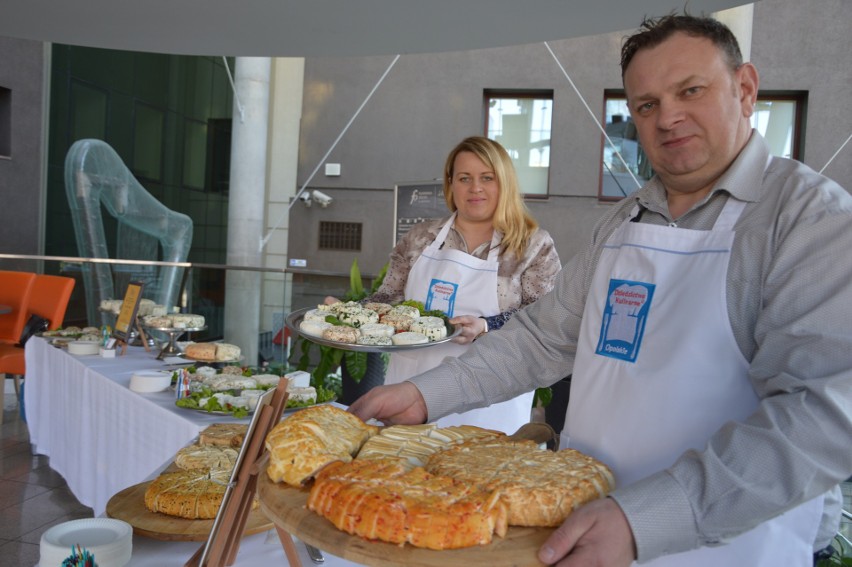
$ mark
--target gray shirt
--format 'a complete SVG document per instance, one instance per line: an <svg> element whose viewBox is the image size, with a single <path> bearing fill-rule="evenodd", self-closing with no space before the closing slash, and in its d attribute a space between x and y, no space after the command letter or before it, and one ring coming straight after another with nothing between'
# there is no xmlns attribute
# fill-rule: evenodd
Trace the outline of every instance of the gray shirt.
<svg viewBox="0 0 852 567"><path fill-rule="evenodd" d="M757 132L707 196L676 221L676 227L709 231L730 195L748 203L735 227L735 240L727 276L728 315L740 349L750 362L749 377L762 403L747 421L719 431L709 439L705 451L685 453L669 468L611 493L629 520L636 541L639 562L701 546L719 544L799 504L830 491L852 474L852 260L852 198L842 187L796 161L770 157L765 141ZM431 419L508 399L524 391L553 383L572 371L582 313L602 246L638 202L645 209L638 222L671 225L664 186L655 178L632 196L615 205L597 224L588 247L565 265L553 291L517 314L499 332L487 334L463 355L412 379L423 394Z"/></svg>

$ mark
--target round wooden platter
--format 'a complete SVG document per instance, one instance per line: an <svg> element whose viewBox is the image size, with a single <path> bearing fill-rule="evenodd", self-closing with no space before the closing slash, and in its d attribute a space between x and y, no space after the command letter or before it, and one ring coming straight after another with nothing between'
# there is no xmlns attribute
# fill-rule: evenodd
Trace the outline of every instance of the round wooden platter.
<svg viewBox="0 0 852 567"><path fill-rule="evenodd" d="M305 508L309 493L308 487L299 489L272 482L264 472L258 476L257 490L261 510L278 526L307 544L348 560L375 567L446 567L450 565L486 565L490 567L538 567L543 565L536 557L537 551L554 529L548 528L509 527L505 539L496 535L489 545L439 551L414 547L406 544L402 546L378 541L372 541L340 531L329 521Z"/></svg>
<svg viewBox="0 0 852 567"><path fill-rule="evenodd" d="M214 520L193 520L170 516L149 511L144 504L144 496L150 481L129 487L114 495L107 504L106 511L108 517L125 521L132 526L135 534L163 541L206 541L212 529ZM272 529L275 525L258 509L253 509L249 514L244 535L250 535Z"/></svg>

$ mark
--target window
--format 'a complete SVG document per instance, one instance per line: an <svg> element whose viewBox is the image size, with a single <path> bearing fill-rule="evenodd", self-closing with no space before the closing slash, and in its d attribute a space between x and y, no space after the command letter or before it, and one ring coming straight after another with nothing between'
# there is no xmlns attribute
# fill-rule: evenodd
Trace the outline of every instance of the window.
<svg viewBox="0 0 852 567"><path fill-rule="evenodd" d="M108 107L108 97L106 91L72 79L71 88L71 112L72 124L71 129L73 141L88 138L106 140Z"/></svg>
<svg viewBox="0 0 852 567"><path fill-rule="evenodd" d="M205 172L207 152L207 124L204 122L186 119L184 123L183 177L182 182L183 186L201 190L205 189Z"/></svg>
<svg viewBox="0 0 852 567"><path fill-rule="evenodd" d="M653 170L639 144L636 129L631 120L623 90L607 90L604 94L604 128L612 144L602 136L602 164L599 200L618 200L635 191L653 175ZM808 94L802 91L790 92L765 91L760 93L751 120L752 125L766 140L773 155L801 160L802 138L804 134L802 124Z"/></svg>
<svg viewBox="0 0 852 567"><path fill-rule="evenodd" d="M618 200L630 194L652 177L653 171L639 143L635 126L630 117L626 99L623 91L605 91L605 114L603 123L605 131L612 143L607 142L606 138L602 136L602 158L601 181L599 196L600 200Z"/></svg>
<svg viewBox="0 0 852 567"><path fill-rule="evenodd" d="M526 196L547 196L548 186L553 98L553 91L499 91L491 90L485 92L486 122L486 136L504 146L512 158L517 172L522 193Z"/></svg>
<svg viewBox="0 0 852 567"><path fill-rule="evenodd" d="M163 176L162 167L162 160L165 120L165 116L162 110L137 102L134 108L134 139L133 168L134 174L138 177L157 181L161 181Z"/></svg>
<svg viewBox="0 0 852 567"><path fill-rule="evenodd" d="M803 136L804 138L803 118L807 103L807 91L788 91L780 92L768 91L759 93L754 113L751 118L752 126L757 129L766 140L768 144L772 155L802 160Z"/></svg>

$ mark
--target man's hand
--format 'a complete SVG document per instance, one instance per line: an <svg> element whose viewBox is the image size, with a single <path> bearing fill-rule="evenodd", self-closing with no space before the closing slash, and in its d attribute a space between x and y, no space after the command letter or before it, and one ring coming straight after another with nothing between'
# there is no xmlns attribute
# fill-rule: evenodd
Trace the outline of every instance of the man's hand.
<svg viewBox="0 0 852 567"><path fill-rule="evenodd" d="M377 387L369 391L363 396L350 405L349 410L364 421L374 418L388 425L399 424L421 424L426 421L428 414L425 402L418 388L412 382L402 382L402 383Z"/></svg>
<svg viewBox="0 0 852 567"><path fill-rule="evenodd" d="M589 503L574 511L565 521L548 539L539 550L538 557L543 563L560 567L628 567L634 560L636 555L634 539L627 520L622 511L615 501L609 498L603 498Z"/></svg>

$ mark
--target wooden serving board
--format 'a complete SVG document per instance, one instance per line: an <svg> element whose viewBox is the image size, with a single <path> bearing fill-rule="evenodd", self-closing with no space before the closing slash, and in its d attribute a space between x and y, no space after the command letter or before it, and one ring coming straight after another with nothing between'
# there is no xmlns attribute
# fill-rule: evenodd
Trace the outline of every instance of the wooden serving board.
<svg viewBox="0 0 852 567"><path fill-rule="evenodd" d="M214 520L193 520L170 516L149 511L144 504L144 496L150 481L129 487L114 495L107 504L106 511L108 517L125 521L133 527L135 534L166 541L206 541L212 529ZM244 535L250 535L272 529L275 525L258 509L250 511Z"/></svg>
<svg viewBox="0 0 852 567"><path fill-rule="evenodd" d="M537 551L552 532L553 528L536 528L510 527L505 538L494 535L494 539L489 545L439 551L414 547L407 544L403 546L377 541L372 541L340 531L329 521L305 508L309 493L309 488L297 489L282 483L274 483L263 471L258 477L257 491L261 510L278 526L308 544L345 559L375 567L445 567L453 565L486 565L490 567L538 567L544 565L536 558Z"/></svg>

